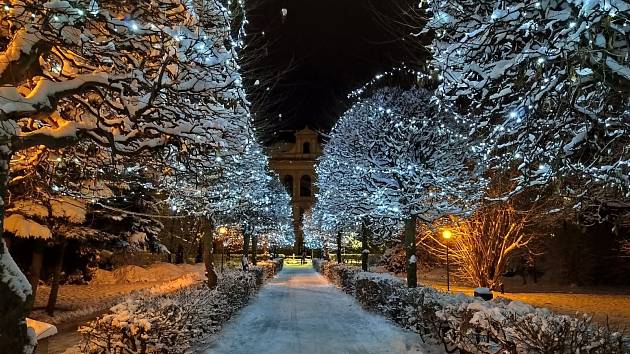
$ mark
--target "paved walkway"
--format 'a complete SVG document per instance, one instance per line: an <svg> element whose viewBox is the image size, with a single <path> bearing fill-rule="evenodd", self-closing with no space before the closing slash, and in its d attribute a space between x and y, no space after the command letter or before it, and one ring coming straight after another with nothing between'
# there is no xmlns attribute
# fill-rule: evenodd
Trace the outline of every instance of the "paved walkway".
<svg viewBox="0 0 630 354"><path fill-rule="evenodd" d="M310 266L288 266L274 279L270 281L241 313L227 323L225 327L209 347L200 352L207 354L216 353L235 354L296 353L300 354L331 353L339 354L352 353L362 354L415 353L427 354L436 352L423 345L419 335L402 330L381 317L367 312L352 298L334 287L323 277L312 269Z"/></svg>

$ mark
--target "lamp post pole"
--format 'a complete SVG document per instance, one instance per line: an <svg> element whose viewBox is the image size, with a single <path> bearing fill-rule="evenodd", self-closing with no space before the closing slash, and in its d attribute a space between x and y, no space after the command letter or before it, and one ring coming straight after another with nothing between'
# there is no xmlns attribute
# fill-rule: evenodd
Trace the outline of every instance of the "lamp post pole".
<svg viewBox="0 0 630 354"><path fill-rule="evenodd" d="M447 291L450 291L450 278L449 259L449 251L448 242L446 245L446 261L447 279Z"/></svg>
<svg viewBox="0 0 630 354"><path fill-rule="evenodd" d="M443 237L445 241L446 249L446 262L447 282L447 291L450 291L450 277L449 256L449 247L448 243L452 236L452 234L450 230L444 230L442 234Z"/></svg>
<svg viewBox="0 0 630 354"><path fill-rule="evenodd" d="M224 255L225 245L225 241L222 242L221 253L221 273L223 273L224 269Z"/></svg>
<svg viewBox="0 0 630 354"><path fill-rule="evenodd" d="M224 255L226 243L227 229L225 226L221 226L218 231L221 237L221 273L223 273L224 269Z"/></svg>

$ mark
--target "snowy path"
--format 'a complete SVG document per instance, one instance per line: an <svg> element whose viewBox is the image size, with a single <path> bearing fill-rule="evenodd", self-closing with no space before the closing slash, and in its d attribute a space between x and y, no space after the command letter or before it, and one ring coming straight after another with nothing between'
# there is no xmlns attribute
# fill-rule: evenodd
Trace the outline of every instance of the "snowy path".
<svg viewBox="0 0 630 354"><path fill-rule="evenodd" d="M289 353L309 354L314 353L365 353L436 353L422 343L419 336L396 327L383 318L365 311L354 299L332 286L328 281L309 266L285 266L284 270L274 279L270 281L241 313L227 323L224 329L202 353L259 354L272 353L276 354Z"/></svg>

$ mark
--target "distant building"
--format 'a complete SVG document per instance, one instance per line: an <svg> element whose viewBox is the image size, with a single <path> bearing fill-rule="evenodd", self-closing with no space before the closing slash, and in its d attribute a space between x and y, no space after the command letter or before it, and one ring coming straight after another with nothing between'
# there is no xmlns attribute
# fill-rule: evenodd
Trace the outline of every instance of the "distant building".
<svg viewBox="0 0 630 354"><path fill-rule="evenodd" d="M303 249L303 234L301 229L302 217L307 210L311 209L314 203L315 187L315 166L316 160L321 152L318 133L307 127L294 133L294 142L290 142L278 143L269 148L270 164L270 168L277 173L292 199L293 209L294 224L296 239L294 250L295 254L300 254Z"/></svg>

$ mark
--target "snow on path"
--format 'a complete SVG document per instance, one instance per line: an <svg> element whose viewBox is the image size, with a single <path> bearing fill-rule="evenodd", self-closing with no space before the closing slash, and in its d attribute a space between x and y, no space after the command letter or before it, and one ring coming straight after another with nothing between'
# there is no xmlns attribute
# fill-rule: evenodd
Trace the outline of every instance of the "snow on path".
<svg viewBox="0 0 630 354"><path fill-rule="evenodd" d="M334 287L322 276L314 271L310 266L285 266L284 270L274 279L270 281L241 313L228 322L220 334L214 339L212 344L200 352L206 354L234 354L297 353L301 354L320 353L359 353L363 354L370 353L386 354L391 353L419 353L426 354L440 352L423 345L419 335L399 329L382 317L366 312L353 298Z"/></svg>

